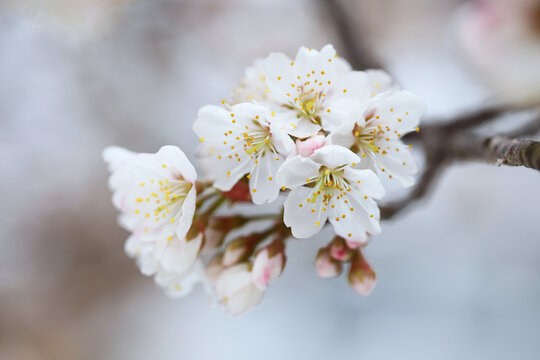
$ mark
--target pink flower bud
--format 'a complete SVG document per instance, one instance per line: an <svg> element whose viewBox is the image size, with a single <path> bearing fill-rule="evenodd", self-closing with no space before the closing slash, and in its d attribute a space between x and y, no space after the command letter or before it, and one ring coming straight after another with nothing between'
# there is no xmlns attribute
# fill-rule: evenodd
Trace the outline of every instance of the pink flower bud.
<svg viewBox="0 0 540 360"><path fill-rule="evenodd" d="M327 248L321 248L318 253L315 260L315 265L318 276L322 278L330 278L338 276L342 270L342 264L332 258Z"/></svg>
<svg viewBox="0 0 540 360"><path fill-rule="evenodd" d="M376 275L374 271L367 262L360 251L357 251L354 257L353 257L350 270L349 269L348 280L350 285L355 291L361 295L366 296L370 294L374 287L376 280Z"/></svg>
<svg viewBox="0 0 540 360"><path fill-rule="evenodd" d="M284 247L282 241L275 241L258 252L255 258L252 271L252 282L262 291L264 291L269 283L281 275L285 264L286 258L284 251Z"/></svg>
<svg viewBox="0 0 540 360"><path fill-rule="evenodd" d="M355 250L359 248L360 244L361 243L350 241L346 241L347 246L351 249Z"/></svg>
<svg viewBox="0 0 540 360"><path fill-rule="evenodd" d="M308 157L312 155L314 151L324 146L326 138L322 135L314 135L304 140L297 139L296 144L296 150L298 154L304 157Z"/></svg>
<svg viewBox="0 0 540 360"><path fill-rule="evenodd" d="M329 247L329 251L332 258L338 261L343 262L349 262L355 252L349 248L346 243L344 239L338 236L336 236L330 244Z"/></svg>

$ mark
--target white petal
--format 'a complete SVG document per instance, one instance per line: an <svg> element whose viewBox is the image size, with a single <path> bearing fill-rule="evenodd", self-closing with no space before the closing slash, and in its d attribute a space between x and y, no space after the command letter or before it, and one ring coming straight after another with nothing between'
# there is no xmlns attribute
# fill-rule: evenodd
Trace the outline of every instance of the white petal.
<svg viewBox="0 0 540 360"><path fill-rule="evenodd" d="M415 182L415 178L414 176L418 171L418 167L415 159L407 146L403 144L398 140L388 141L390 142L378 141L375 144L385 150L385 153L372 154L373 161L376 162L378 169L380 170L384 168L385 172L379 171L380 175L385 174L400 181L404 187L412 186Z"/></svg>
<svg viewBox="0 0 540 360"><path fill-rule="evenodd" d="M348 97L329 98L325 108L328 110L321 112L322 125L324 129L332 133L338 130L342 125L356 122L363 123L363 115L366 108L366 104L355 97L350 96Z"/></svg>
<svg viewBox="0 0 540 360"><path fill-rule="evenodd" d="M328 144L337 145L344 146L342 147L348 148L352 147L356 140L356 139L353 133L356 123L355 121L348 121L344 122L331 133L327 138Z"/></svg>
<svg viewBox="0 0 540 360"><path fill-rule="evenodd" d="M194 183L198 177L195 169L183 151L177 147L168 145L161 147L159 151L155 155L155 159L151 161L157 162L157 166L165 169L171 174L165 178L178 178L180 176L189 182ZM142 156L146 156L148 154L141 154ZM154 156L153 154L149 156Z"/></svg>
<svg viewBox="0 0 540 360"><path fill-rule="evenodd" d="M290 191L287 199L284 204L284 222L286 226L290 227L293 235L297 238L304 238L311 237L322 229L328 217L327 211L323 211L323 196L319 195L313 203L313 189L301 186Z"/></svg>
<svg viewBox="0 0 540 360"><path fill-rule="evenodd" d="M279 153L286 157L294 151L295 147L294 141L291 138L286 131L283 130L276 122L272 122L269 126L272 137L272 142L276 149Z"/></svg>
<svg viewBox="0 0 540 360"><path fill-rule="evenodd" d="M365 170L350 168L344 168L344 178L348 180L353 188L357 190L363 194L376 199L380 199L385 196L385 191L383 186L379 178L373 171L369 170Z"/></svg>
<svg viewBox="0 0 540 360"><path fill-rule="evenodd" d="M104 160L108 165L109 171L113 171L127 161L134 158L136 155L135 153L123 148L116 146L110 146L103 150L102 156Z"/></svg>
<svg viewBox="0 0 540 360"><path fill-rule="evenodd" d="M290 58L281 53L271 53L263 62L263 68L266 75L267 83L270 91L268 94L270 98L280 103L289 103L291 97L287 97L286 93L290 91L290 83L296 83L296 68L299 66L293 62Z"/></svg>
<svg viewBox="0 0 540 360"><path fill-rule="evenodd" d="M369 87L368 78L366 73L362 71L352 71L343 74L337 78L336 82L333 87L334 91L331 97L352 97L360 101L365 101L369 99L371 95L371 91Z"/></svg>
<svg viewBox="0 0 540 360"><path fill-rule="evenodd" d="M177 223L176 232L176 236L179 238L184 238L189 231L192 224L196 208L196 188L194 185L189 192L182 206L182 209L180 214L175 221Z"/></svg>
<svg viewBox="0 0 540 360"><path fill-rule="evenodd" d="M226 307L227 311L233 315L238 315L252 308L257 305L262 301L264 293L260 290L253 284L248 285L233 295L226 303Z"/></svg>
<svg viewBox="0 0 540 360"><path fill-rule="evenodd" d="M188 241L184 238L178 238L174 237L171 241L164 240L165 248L158 256L160 265L161 265L164 271L168 272L182 274L191 268L196 260L202 244L202 234L200 234L196 237Z"/></svg>
<svg viewBox="0 0 540 360"><path fill-rule="evenodd" d="M235 293L239 291L243 288L251 283L251 275L248 269L248 264L242 263L229 268L222 273L218 279L216 285L216 294L219 299L223 299L232 297Z"/></svg>
<svg viewBox="0 0 540 360"><path fill-rule="evenodd" d="M368 77L368 82L372 92L372 97L380 93L385 92L391 90L399 90L399 87L397 85L393 84L393 80L389 74L382 70L370 69L365 71Z"/></svg>
<svg viewBox="0 0 540 360"><path fill-rule="evenodd" d="M317 134L321 129L320 125L312 123L310 120L303 117L298 118L298 111L295 109L280 109L280 111L276 111L276 116L275 114L274 120L280 128L285 132L293 136L300 138L305 138Z"/></svg>
<svg viewBox="0 0 540 360"><path fill-rule="evenodd" d="M259 205L268 202L272 202L279 196L280 188L277 178L277 173L283 161L283 156L267 151L258 159L258 163L251 173L249 183L253 202Z"/></svg>
<svg viewBox="0 0 540 360"><path fill-rule="evenodd" d="M390 91L382 93L374 97L369 103L367 113L374 111L375 117L379 115L379 119L374 117L367 122L366 126L374 126L381 125L384 130L388 126L390 130L385 137L393 138L401 136L409 132L414 131L419 124L421 118L426 110L426 104L417 96L405 90L399 91Z"/></svg>
<svg viewBox="0 0 540 360"><path fill-rule="evenodd" d="M330 169L334 169L339 167L345 165L355 164L360 162L360 158L350 150L344 147L337 145L328 145L315 151L311 158L316 162L324 165Z"/></svg>
<svg viewBox="0 0 540 360"><path fill-rule="evenodd" d="M279 184L288 188L294 188L303 185L307 182L306 179L311 178L318 175L321 165L316 163L311 158L305 158L299 155L288 158L278 171L277 178Z"/></svg>
<svg viewBox="0 0 540 360"><path fill-rule="evenodd" d="M188 271L179 274L165 271L162 269L157 273L154 279L158 286L162 288L169 297L178 298L188 295L198 283L205 283L206 281L204 273L204 267L201 261L198 259Z"/></svg>
<svg viewBox="0 0 540 360"><path fill-rule="evenodd" d="M363 242L367 241L367 231L371 234L377 234L381 231L379 223L380 215L379 209L375 201L371 198L364 199L362 194L358 194L356 191L352 191L349 195L332 203L336 206L330 210L329 220L332 224L336 233L348 241Z"/></svg>

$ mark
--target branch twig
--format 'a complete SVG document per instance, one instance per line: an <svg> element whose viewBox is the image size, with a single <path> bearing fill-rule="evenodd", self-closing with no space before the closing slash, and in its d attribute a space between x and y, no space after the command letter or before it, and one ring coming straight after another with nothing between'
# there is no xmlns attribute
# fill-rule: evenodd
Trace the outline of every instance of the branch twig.
<svg viewBox="0 0 540 360"><path fill-rule="evenodd" d="M344 46L345 56L351 64L354 69L381 69L383 68L380 63L373 54L373 52L368 50L369 47L362 38L357 35L354 29L354 25L350 18L347 14L347 10L340 0L323 0L325 7L331 18Z"/></svg>

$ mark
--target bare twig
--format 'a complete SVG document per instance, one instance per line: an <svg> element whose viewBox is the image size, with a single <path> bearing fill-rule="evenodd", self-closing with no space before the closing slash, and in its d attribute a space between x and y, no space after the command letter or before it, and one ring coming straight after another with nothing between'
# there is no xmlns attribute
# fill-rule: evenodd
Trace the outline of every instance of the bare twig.
<svg viewBox="0 0 540 360"><path fill-rule="evenodd" d="M347 10L340 0L323 0L326 10L331 17L331 18L344 46L345 56L351 64L354 69L381 69L383 68L381 64L375 57L363 38L359 37L354 29L354 25L350 18L347 14Z"/></svg>

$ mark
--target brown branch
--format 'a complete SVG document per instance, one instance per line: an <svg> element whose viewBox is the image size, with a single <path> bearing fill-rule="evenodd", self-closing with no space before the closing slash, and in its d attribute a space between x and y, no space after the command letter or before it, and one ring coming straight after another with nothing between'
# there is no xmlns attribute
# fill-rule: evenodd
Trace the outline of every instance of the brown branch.
<svg viewBox="0 0 540 360"><path fill-rule="evenodd" d="M522 166L540 171L540 142L531 140L524 140L499 136L493 136L484 138L469 136L458 138L455 140L452 148L455 160L479 160L499 165L516 166Z"/></svg>
<svg viewBox="0 0 540 360"><path fill-rule="evenodd" d="M360 36L354 28L355 26L346 8L340 0L323 0L327 12L332 20L344 47L344 54L354 69L383 69L383 67L370 50L364 39Z"/></svg>

